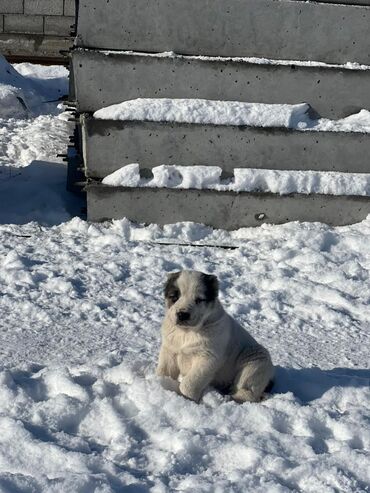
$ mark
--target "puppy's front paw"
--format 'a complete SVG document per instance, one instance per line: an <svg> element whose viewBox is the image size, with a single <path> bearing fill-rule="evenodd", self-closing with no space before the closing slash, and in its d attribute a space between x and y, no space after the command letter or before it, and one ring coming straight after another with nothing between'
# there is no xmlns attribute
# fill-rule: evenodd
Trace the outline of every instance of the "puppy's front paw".
<svg viewBox="0 0 370 493"><path fill-rule="evenodd" d="M175 392L180 395L181 395L179 388L179 382L172 379L172 378L165 376L161 376L159 379L161 385L165 390L169 390L170 391Z"/></svg>
<svg viewBox="0 0 370 493"><path fill-rule="evenodd" d="M163 377L168 376L166 370L167 369L163 366L158 366L156 369L156 375L160 377Z"/></svg>
<svg viewBox="0 0 370 493"><path fill-rule="evenodd" d="M197 403L199 403L201 396L201 392L200 392L195 389L184 380L180 383L179 389L182 395L186 398L196 402Z"/></svg>

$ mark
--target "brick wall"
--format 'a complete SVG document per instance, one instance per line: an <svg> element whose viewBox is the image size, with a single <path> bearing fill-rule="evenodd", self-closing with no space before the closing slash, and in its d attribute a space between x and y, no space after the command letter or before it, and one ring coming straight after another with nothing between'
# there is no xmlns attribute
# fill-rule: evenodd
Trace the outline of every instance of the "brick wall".
<svg viewBox="0 0 370 493"><path fill-rule="evenodd" d="M71 27L75 22L75 0L0 0L0 52L11 58L60 58L59 50L68 49L71 43Z"/></svg>
<svg viewBox="0 0 370 493"><path fill-rule="evenodd" d="M75 10L74 0L0 0L0 32L7 33L42 34L56 36L68 36L71 30L70 27L74 22L74 8Z"/></svg>

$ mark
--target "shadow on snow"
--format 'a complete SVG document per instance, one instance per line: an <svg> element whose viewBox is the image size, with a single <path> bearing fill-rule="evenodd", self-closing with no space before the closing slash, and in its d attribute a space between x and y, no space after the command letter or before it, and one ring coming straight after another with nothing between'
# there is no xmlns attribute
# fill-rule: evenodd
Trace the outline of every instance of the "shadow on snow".
<svg viewBox="0 0 370 493"><path fill-rule="evenodd" d="M357 388L366 387L370 387L370 369L359 369L337 368L329 370L323 370L317 367L296 369L292 368L285 368L277 366L273 387L271 391L272 394L291 392L300 399L302 403L308 403L323 396L328 391L334 387L353 387Z"/></svg>
<svg viewBox="0 0 370 493"><path fill-rule="evenodd" d="M72 217L81 215L81 211L85 204L82 199L66 190L67 174L67 168L66 164L40 161L33 161L28 167L19 168L0 166L0 195L1 199L0 216L0 224L24 224L35 221L45 226L57 225L68 220Z"/></svg>

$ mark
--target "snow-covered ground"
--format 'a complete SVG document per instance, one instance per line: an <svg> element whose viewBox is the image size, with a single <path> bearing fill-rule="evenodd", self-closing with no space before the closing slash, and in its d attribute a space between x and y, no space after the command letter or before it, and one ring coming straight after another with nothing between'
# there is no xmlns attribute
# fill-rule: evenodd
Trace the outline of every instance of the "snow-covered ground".
<svg viewBox="0 0 370 493"><path fill-rule="evenodd" d="M66 167L56 155L66 153L68 137L72 132L72 126L67 122L68 114L63 113L59 99L68 93L68 71L63 67L48 67L23 63L11 66L0 55L0 223L25 223L34 220L46 225L59 224L78 212L81 206L76 199L65 191L66 179Z"/></svg>
<svg viewBox="0 0 370 493"><path fill-rule="evenodd" d="M54 159L55 148L63 152L69 130L64 117L60 119L54 107L40 127L40 116L0 121L1 126L9 126L1 132L0 237L0 493L11 493L228 492L264 492L357 493L370 491L370 308L370 218L360 224L338 228L317 224L290 224L241 230L229 233L193 224L177 224L164 227L132 225L126 219L108 224L89 224L70 215L71 198L65 191L65 166ZM163 313L162 284L167 273L185 268L200 270L219 275L222 299L227 309L261 342L270 349L278 374L271 397L259 404L238 405L210 389L198 406L171 391L171 382L158 379L154 374L159 345L159 329ZM34 80L42 79L42 95L57 77L57 69L49 81L40 67L27 67ZM26 124L28 129L11 143L11 135Z"/></svg>

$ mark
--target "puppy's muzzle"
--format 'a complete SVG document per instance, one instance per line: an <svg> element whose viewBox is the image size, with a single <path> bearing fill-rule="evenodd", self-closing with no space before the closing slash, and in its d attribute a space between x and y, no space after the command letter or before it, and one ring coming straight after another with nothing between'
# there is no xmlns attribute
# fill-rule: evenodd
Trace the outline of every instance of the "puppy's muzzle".
<svg viewBox="0 0 370 493"><path fill-rule="evenodd" d="M176 315L177 319L177 323L181 324L184 323L188 322L190 319L190 313L185 311L178 311Z"/></svg>

